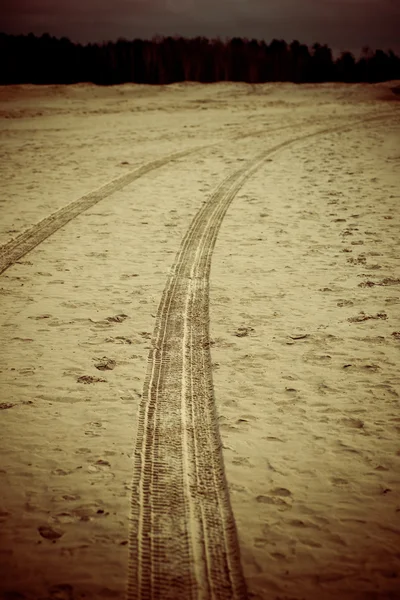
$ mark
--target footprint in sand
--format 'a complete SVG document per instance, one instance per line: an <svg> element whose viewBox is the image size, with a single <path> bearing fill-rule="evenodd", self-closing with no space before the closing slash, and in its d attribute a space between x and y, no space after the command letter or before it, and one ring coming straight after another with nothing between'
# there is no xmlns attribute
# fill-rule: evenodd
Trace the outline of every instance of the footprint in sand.
<svg viewBox="0 0 400 600"><path fill-rule="evenodd" d="M310 521L304 521L300 519L291 519L288 524L294 527L299 528L307 528L320 529L320 527L314 523Z"/></svg>
<svg viewBox="0 0 400 600"><path fill-rule="evenodd" d="M254 547L257 548L264 548L269 543L267 539L263 538L254 538ZM283 554L282 556L284 556Z"/></svg>
<svg viewBox="0 0 400 600"><path fill-rule="evenodd" d="M361 455L361 452L357 449L345 444L341 440L337 440L336 443L339 448L344 452L351 454L356 454Z"/></svg>
<svg viewBox="0 0 400 600"><path fill-rule="evenodd" d="M278 510L282 511L284 510L288 510L291 508L291 504L284 500L284 499L277 497L273 497L264 495L260 495L256 497L256 501L261 504L265 504L272 505L278 507Z"/></svg>
<svg viewBox="0 0 400 600"><path fill-rule="evenodd" d="M98 437L102 435L102 433L100 430L103 426L101 422L90 422L85 424L85 429L84 434L87 436L94 437Z"/></svg>
<svg viewBox="0 0 400 600"><path fill-rule="evenodd" d="M91 450L87 448L83 447L80 447L75 450L75 453L80 455L91 454ZM96 424L90 423L89 425L100 427L101 427L101 424Z"/></svg>
<svg viewBox="0 0 400 600"><path fill-rule="evenodd" d="M62 497L65 501L72 502L76 501L80 499L80 496L76 494L64 494Z"/></svg>
<svg viewBox="0 0 400 600"><path fill-rule="evenodd" d="M353 258L355 257L351 257L347 259L347 261L349 264L356 265L366 265L366 257L360 255L360 256Z"/></svg>
<svg viewBox="0 0 400 600"><path fill-rule="evenodd" d="M364 423L365 422L360 419L354 419L350 417L351 418L345 418L340 420L343 425L345 425L351 429L364 429Z"/></svg>
<svg viewBox="0 0 400 600"><path fill-rule="evenodd" d="M253 421L253 422L257 421L257 418L252 415L249 415L245 414L247 415L242 415L236 422L237 424L242 423L248 423L249 421Z"/></svg>
<svg viewBox="0 0 400 600"><path fill-rule="evenodd" d="M105 371L106 370L113 370L116 366L116 361L112 359L105 357L103 357L99 359L93 359L97 361L94 366L99 370Z"/></svg>
<svg viewBox="0 0 400 600"><path fill-rule="evenodd" d="M331 480L332 484L336 486L341 486L350 484L349 483L349 481L343 478L337 477L333 477Z"/></svg>
<svg viewBox="0 0 400 600"><path fill-rule="evenodd" d="M287 561L288 559L288 558L285 554L278 552L274 552L270 553L270 555L271 557L278 561Z"/></svg>
<svg viewBox="0 0 400 600"><path fill-rule="evenodd" d="M134 343L134 340L131 338L124 336L116 336L115 338L111 337L106 338L105 341L105 342L109 343L128 344L130 345Z"/></svg>
<svg viewBox="0 0 400 600"><path fill-rule="evenodd" d="M245 466L248 468L253 468L253 466L248 458L244 457L237 457L239 458L234 458L231 463L237 466Z"/></svg>
<svg viewBox="0 0 400 600"><path fill-rule="evenodd" d="M353 306L354 304L354 302L350 300L347 300L343 299L338 301L337 304L338 307Z"/></svg>
<svg viewBox="0 0 400 600"><path fill-rule="evenodd" d="M38 531L41 537L42 537L53 542L60 538L64 535L64 531L63 531L59 529L55 529L47 525L43 525L38 527Z"/></svg>
<svg viewBox="0 0 400 600"><path fill-rule="evenodd" d="M56 524L56 526L74 523L83 522L88 522L97 519L106 517L110 515L110 513L104 509L97 505L91 506L86 506L84 505L67 512L62 512L55 515L51 517L51 521Z"/></svg>
<svg viewBox="0 0 400 600"><path fill-rule="evenodd" d="M67 471L61 468L56 468L51 471L51 474L59 476L65 476L69 475L74 472L71 470L69 470Z"/></svg>
<svg viewBox="0 0 400 600"><path fill-rule="evenodd" d="M112 472L110 463L105 460L101 459L92 464L88 465L87 469L86 469L90 476L91 485L93 485L97 482L102 482L111 480L115 479L115 474Z"/></svg>
<svg viewBox="0 0 400 600"><path fill-rule="evenodd" d="M138 334L144 339L147 340L151 340L152 336L153 335L149 332L148 332L143 331Z"/></svg>
<svg viewBox="0 0 400 600"><path fill-rule="evenodd" d="M237 430L238 428L231 424L225 422L220 422L220 423L219 427L221 431L228 431Z"/></svg>
<svg viewBox="0 0 400 600"><path fill-rule="evenodd" d="M86 375L84 375L77 378L77 382L80 383L88 384L100 382L106 382L106 380L102 378Z"/></svg>
<svg viewBox="0 0 400 600"><path fill-rule="evenodd" d="M278 488L276 488L272 489L270 493L274 496L283 497L290 497L293 495L292 494L289 489L280 487Z"/></svg>
<svg viewBox="0 0 400 600"><path fill-rule="evenodd" d="M347 319L349 322L354 323L358 323L363 322L368 320L385 319L385 320L388 318L386 313L385 312L381 312L377 313L374 315L368 315L363 311L361 311L358 316L351 317Z"/></svg>
<svg viewBox="0 0 400 600"><path fill-rule="evenodd" d="M13 403L4 402L0 402L0 410L3 410L11 408L15 406L15 404Z"/></svg>
<svg viewBox="0 0 400 600"><path fill-rule="evenodd" d="M128 315L127 315L123 313L108 317L104 319L99 321L92 320L94 319L89 319L89 321L97 326L97 327L102 328L110 326L113 323L121 323L127 319Z"/></svg>
<svg viewBox="0 0 400 600"><path fill-rule="evenodd" d="M255 330L251 327L250 327L240 326L242 327L238 327L238 328L234 334L237 337L245 337L249 335L250 333L254 331Z"/></svg>

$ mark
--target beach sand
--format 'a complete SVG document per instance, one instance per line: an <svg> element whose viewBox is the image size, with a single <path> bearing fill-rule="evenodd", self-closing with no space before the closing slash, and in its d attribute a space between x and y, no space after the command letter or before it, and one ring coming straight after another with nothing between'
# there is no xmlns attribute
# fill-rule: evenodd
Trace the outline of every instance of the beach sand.
<svg viewBox="0 0 400 600"><path fill-rule="evenodd" d="M129 522L138 414L158 308L173 262L192 220L222 182L238 169L255 167L257 157L265 157L239 189L223 219L211 260L209 322L213 385L226 475L249 598L260 600L393 600L400 596L400 319L399 233L400 229L400 109L390 83L373 85L215 84L134 85L100 88L88 84L68 86L12 86L0 88L0 121L2 180L0 235L4 259L13 240L35 224L96 189L100 199L17 259L0 276L0 428L0 565L0 599L9 600L124 598L129 568ZM153 166L139 177L130 173L150 162Z"/></svg>

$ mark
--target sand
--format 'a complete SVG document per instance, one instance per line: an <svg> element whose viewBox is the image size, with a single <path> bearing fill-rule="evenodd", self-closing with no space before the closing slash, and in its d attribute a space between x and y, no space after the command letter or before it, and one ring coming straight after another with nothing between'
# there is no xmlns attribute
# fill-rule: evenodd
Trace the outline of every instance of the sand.
<svg viewBox="0 0 400 600"><path fill-rule="evenodd" d="M0 276L1 368L0 598L32 600L98 598L123 598L130 580L130 598L140 597L132 582L131 500L136 498L138 430L159 317L159 305L182 241L199 209L206 210L222 181L228 190L250 169L219 223L209 279L209 308L196 293L196 280L207 288L208 278L203 272L182 278L182 299L192 297L209 311L209 337L214 395L230 505L236 527L242 570L250 599L394 599L400 595L400 464L399 289L400 111L389 83L370 86L333 84L313 85L178 84L164 87L128 85L102 89L89 85L0 88L2 195L0 201L0 261L6 254L13 263ZM98 202L59 228L63 208L96 190ZM32 228L21 256L10 251L16 238ZM164 597L213 597L201 585L187 596L170 590ZM48 237L42 241L35 225L53 214ZM174 558L165 561L173 579ZM192 478L190 457L186 469L188 481ZM216 589L214 598L230 597L223 592ZM149 597L161 597L156 585ZM169 160L170 154L194 151ZM177 298L174 315L183 310ZM136 170L150 164L146 174Z"/></svg>

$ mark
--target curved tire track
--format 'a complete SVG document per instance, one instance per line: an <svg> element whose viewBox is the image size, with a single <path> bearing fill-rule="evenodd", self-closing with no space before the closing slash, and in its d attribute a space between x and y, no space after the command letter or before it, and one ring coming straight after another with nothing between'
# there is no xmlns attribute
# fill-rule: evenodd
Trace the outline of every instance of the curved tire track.
<svg viewBox="0 0 400 600"><path fill-rule="evenodd" d="M293 123L288 123L287 125L271 128L269 126L267 130L263 129L250 131L243 133L243 132L232 137L233 140L240 140L249 137L259 137L271 133L288 129L293 129L297 127L303 127L309 125L317 125L322 116L325 121L327 119L320 114L316 117L307 118L299 122ZM365 121L380 119L394 114L394 110L379 111L379 114L375 111L372 115L367 113L365 116ZM360 113L350 113L344 116L347 120L360 118ZM331 117L333 121L338 121L344 117L335 115ZM359 125L363 123L364 119L358 121Z"/></svg>
<svg viewBox="0 0 400 600"><path fill-rule="evenodd" d="M197 151L220 145L216 142L171 154L166 157L154 160L140 167L133 171L115 179L99 188L74 201L43 219L16 237L0 247L0 274L70 221L105 198L120 190L140 177L155 169L162 167L172 161L186 156ZM252 136L261 136L266 130L260 130L232 136L232 141ZM290 124L271 129L267 132L275 132L294 127ZM384 117L384 112L380 116L368 118L371 120ZM300 124L300 126L308 125L309 120ZM393 114L393 111L387 111L387 114Z"/></svg>
<svg viewBox="0 0 400 600"><path fill-rule="evenodd" d="M231 203L240 188L262 165L267 157L298 142L323 134L351 130L357 123L320 130L285 141L262 153L225 179L197 213L182 242L166 284L158 311L138 419L137 437L135 442L131 516L130 553L127 600L242 600L248 597L241 567L238 540L226 481L213 391L209 339L209 278L212 254L220 226ZM359 122L372 121L387 116L382 114Z"/></svg>
<svg viewBox="0 0 400 600"><path fill-rule="evenodd" d="M150 162L132 171L117 178L97 189L72 202L66 206L46 217L16 237L0 247L0 274L42 242L70 221L105 198L118 191L142 176L173 161L210 146L197 146L191 149L178 152Z"/></svg>

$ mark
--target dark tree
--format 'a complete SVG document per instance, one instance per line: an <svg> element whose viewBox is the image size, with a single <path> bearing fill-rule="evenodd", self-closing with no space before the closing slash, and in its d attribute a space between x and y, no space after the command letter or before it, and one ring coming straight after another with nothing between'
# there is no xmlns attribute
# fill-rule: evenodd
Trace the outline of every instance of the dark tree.
<svg viewBox="0 0 400 600"><path fill-rule="evenodd" d="M336 66L337 80L344 82L353 82L357 81L356 64L355 58L353 54L349 52L342 52L340 56L336 62Z"/></svg>
<svg viewBox="0 0 400 600"><path fill-rule="evenodd" d="M162 85L182 81L197 81L207 83L218 81L240 81L252 84L271 81L313 82L334 81L350 82L354 81L375 82L400 78L400 58L390 51L364 49L361 57L357 62L351 53L345 52L334 62L329 46L315 43L311 49L294 39L289 45L283 40L273 39L269 45L264 41L243 39L237 37L223 41L219 38L211 40L204 37L188 39L181 37L155 37L151 40L132 40L120 39L116 42L82 45L73 43L65 37L58 39L47 34L38 37L32 34L15 36L0 33L0 84L32 83L37 84L66 84L80 82L91 82L101 85L109 85L130 82Z"/></svg>
<svg viewBox="0 0 400 600"><path fill-rule="evenodd" d="M332 81L334 78L334 64L331 49L326 45L322 45L316 42L312 47L311 72L312 81L317 82L321 82Z"/></svg>

